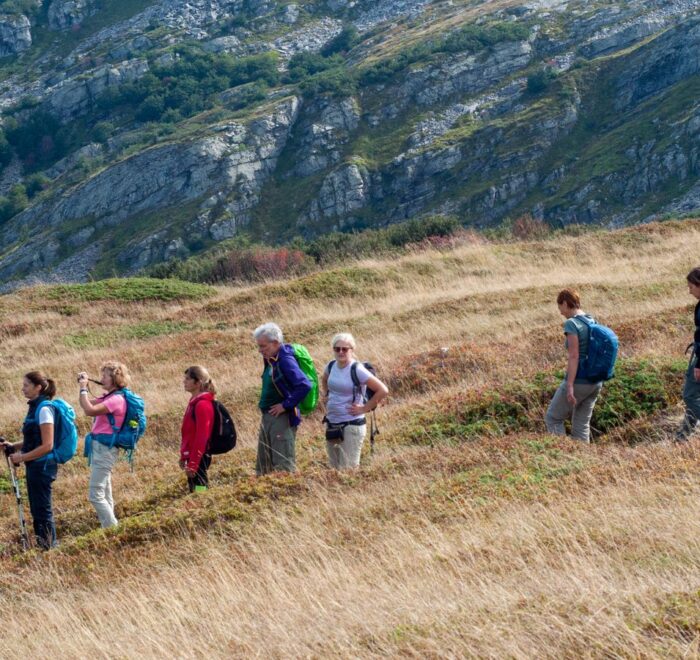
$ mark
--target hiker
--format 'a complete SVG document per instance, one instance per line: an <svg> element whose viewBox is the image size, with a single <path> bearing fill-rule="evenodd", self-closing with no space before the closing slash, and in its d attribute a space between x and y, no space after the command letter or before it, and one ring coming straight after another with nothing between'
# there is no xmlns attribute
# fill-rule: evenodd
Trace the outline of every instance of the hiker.
<svg viewBox="0 0 700 660"><path fill-rule="evenodd" d="M52 405L41 405L46 401L50 401L56 394L56 383L39 371L32 371L24 375L22 393L28 401L28 411L22 427L23 441L15 443L1 442L6 452L11 452L10 459L15 466L25 463L27 491L37 545L43 550L47 550L57 545L56 533L52 507L52 486L57 474L57 462L47 455L52 452L54 445L55 413ZM39 413L37 422L37 409Z"/></svg>
<svg viewBox="0 0 700 660"><path fill-rule="evenodd" d="M127 405L125 397L119 390L128 386L130 379L127 368L124 364L116 361L107 361L100 366L100 381L105 393L96 397L91 397L88 387L89 378L86 372L79 373L78 382L80 387L79 398L80 405L86 415L94 418L91 432L85 438L85 454L88 458L91 468L89 491L89 499L96 511L101 527L106 528L118 525L114 512L111 477L112 469L119 456L119 448L114 445L115 429L121 428L127 412Z"/></svg>
<svg viewBox="0 0 700 660"><path fill-rule="evenodd" d="M366 366L355 358L354 351L357 345L351 333L338 333L333 338L330 344L336 358L329 363L323 373L321 382L322 398L326 400L326 447L330 468L343 469L355 468L359 466L362 447L366 433L367 423L365 415L375 409L388 393L386 385L370 372ZM371 397L366 401L366 393L368 389L372 391Z"/></svg>
<svg viewBox="0 0 700 660"><path fill-rule="evenodd" d="M587 354L591 329L589 323L594 322L593 318L582 311L580 305L580 296L575 290L563 289L557 296L559 311L566 320L564 324L565 344L568 356L566 375L565 379L556 391L546 413L545 421L548 432L557 435L565 435L564 421L571 417L572 430L571 437L586 443L590 442L590 422L596 400L602 388L603 378L593 382L580 374L580 358L584 358Z"/></svg>
<svg viewBox="0 0 700 660"><path fill-rule="evenodd" d="M685 443L694 430L697 423L700 418L700 266L692 269L687 275L688 291L698 301L694 310L694 318L695 330L693 343L689 345L687 350L692 347L692 350L685 378L682 395L686 408L683 420L675 436L675 441Z"/></svg>
<svg viewBox="0 0 700 660"><path fill-rule="evenodd" d="M213 403L216 393L216 387L207 370L201 366L191 366L184 371L183 388L191 395L183 419L181 428L180 467L186 472L189 492L205 492L208 487L208 469L211 463L212 457L208 450L214 422L214 407Z"/></svg>
<svg viewBox="0 0 700 660"><path fill-rule="evenodd" d="M292 346L285 344L282 331L275 323L267 323L260 326L252 333L264 362L262 377L262 388L259 404L262 416L258 439L256 470L258 476L277 470L291 472L295 471L295 448L296 430L301 421L298 405L312 389L312 384L298 365Z"/></svg>

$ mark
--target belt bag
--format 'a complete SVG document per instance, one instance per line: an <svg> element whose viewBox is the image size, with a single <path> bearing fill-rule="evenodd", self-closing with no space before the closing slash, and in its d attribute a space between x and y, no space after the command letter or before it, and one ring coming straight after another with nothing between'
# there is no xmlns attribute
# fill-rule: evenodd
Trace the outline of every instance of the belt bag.
<svg viewBox="0 0 700 660"><path fill-rule="evenodd" d="M366 424L366 420L364 417L359 419L340 423L332 423L325 419L326 425L327 425L325 437L328 442L332 442L339 443L343 441L344 437L344 428L347 426L362 426Z"/></svg>

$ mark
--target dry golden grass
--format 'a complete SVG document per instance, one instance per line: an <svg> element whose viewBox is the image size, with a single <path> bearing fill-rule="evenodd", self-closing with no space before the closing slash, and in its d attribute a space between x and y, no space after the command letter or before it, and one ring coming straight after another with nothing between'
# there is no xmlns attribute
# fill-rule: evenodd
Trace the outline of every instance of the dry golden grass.
<svg viewBox="0 0 700 660"><path fill-rule="evenodd" d="M2 657L55 653L65 657L367 657L405 655L419 657L659 657L697 655L700 629L697 450L692 445L679 451L667 442L584 447L535 434L484 439L431 448L407 446L400 439L416 406L426 410L475 387L493 386L564 366L560 319L553 298L563 285L581 289L585 309L619 330L625 357L680 356L691 334L691 302L683 280L700 248L700 226L688 221L532 243L463 246L447 252L423 252L388 261L370 261L292 281L244 288L218 287L212 297L163 303L91 302L47 298L44 291L27 291L0 298L3 373L0 429L14 438L26 406L19 391L23 372L39 367L58 380L61 395L76 405L75 373L82 368L95 372L101 361L115 356L128 364L149 407L150 429L140 448L135 473L120 463L114 477L121 530L103 534L86 499L88 472L80 458L63 467L54 490L61 549L44 555L17 556L16 511L9 493L0 493L1 605L7 622L0 644ZM358 474L328 473L318 414L301 427L298 445L300 474L252 478L260 363L249 334L257 324L273 318L293 341L303 340L320 365L331 358L329 340L336 331L348 329L357 336L360 358L373 360L393 387L391 402L381 412L382 432L376 454ZM179 423L187 399L180 385L182 371L193 362L207 365L237 420L242 448L214 462L212 490L204 497L188 496L177 462ZM425 374L419 387L400 376L413 370ZM640 433L651 433L658 420L640 420ZM36 635L25 634L30 621L43 621ZM364 294L356 288L356 273L366 274ZM326 287L338 286L343 295L328 297ZM440 363L440 347L449 347L448 357ZM673 427L677 410L663 424Z"/></svg>

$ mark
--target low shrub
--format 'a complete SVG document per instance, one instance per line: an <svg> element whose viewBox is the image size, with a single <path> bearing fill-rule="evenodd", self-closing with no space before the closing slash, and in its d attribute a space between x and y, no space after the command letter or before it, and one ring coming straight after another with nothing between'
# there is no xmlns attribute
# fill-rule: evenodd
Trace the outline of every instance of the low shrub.
<svg viewBox="0 0 700 660"><path fill-rule="evenodd" d="M152 300L168 301L182 299L195 299L204 298L213 294L214 290L209 286L172 279L137 278L115 278L82 284L57 285L46 288L41 294L52 300L71 301L102 301L111 300L129 302L138 302Z"/></svg>

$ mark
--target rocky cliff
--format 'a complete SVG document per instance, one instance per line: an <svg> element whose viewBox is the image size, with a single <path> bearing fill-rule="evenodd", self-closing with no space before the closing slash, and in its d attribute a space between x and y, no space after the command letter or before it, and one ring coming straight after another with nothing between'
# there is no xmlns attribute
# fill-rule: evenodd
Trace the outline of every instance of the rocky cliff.
<svg viewBox="0 0 700 660"><path fill-rule="evenodd" d="M132 0L120 4L97 0L56 0L44 3L0 1L0 99L4 136L0 141L0 280L18 282L28 279L76 279L133 271L163 260L184 257L239 233L274 242L331 231L376 226L424 215L451 214L466 225L485 226L528 213L557 226L572 223L621 224L696 210L700 204L699 160L700 136L700 0L674 0L583 2L575 0L494 0L481 4L457 0L321 0L293 3L274 0Z"/></svg>

